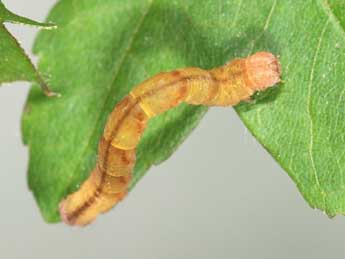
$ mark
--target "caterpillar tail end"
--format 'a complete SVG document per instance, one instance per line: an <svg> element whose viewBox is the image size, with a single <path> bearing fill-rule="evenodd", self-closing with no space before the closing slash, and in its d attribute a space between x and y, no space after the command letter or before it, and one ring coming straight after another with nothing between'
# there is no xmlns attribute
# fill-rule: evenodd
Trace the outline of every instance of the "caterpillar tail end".
<svg viewBox="0 0 345 259"><path fill-rule="evenodd" d="M123 193L109 199L106 199L106 201L102 200L96 204L96 206L92 208L87 210L87 212L77 216L73 216L73 212L76 210L71 210L71 206L72 202L68 199L71 199L77 198L73 194L66 199L61 202L59 206L59 210L61 219L65 224L72 226L76 226L83 227L91 223L96 219L99 214L107 211L113 207L117 203L125 197L126 193Z"/></svg>
<svg viewBox="0 0 345 259"><path fill-rule="evenodd" d="M61 202L60 201L59 208L60 217L62 221L63 222L68 225L74 225L73 222L74 221L69 220L68 214L65 208L65 200Z"/></svg>
<svg viewBox="0 0 345 259"><path fill-rule="evenodd" d="M280 75L281 77L281 68L279 60L276 56L269 52L258 52L248 57L246 60L247 75L249 80L249 87L256 91L261 91L274 85L281 81Z"/></svg>
<svg viewBox="0 0 345 259"><path fill-rule="evenodd" d="M78 209L75 210L76 204L83 204L78 202L79 194L74 193L70 195L59 204L59 211L62 222L68 225L73 226L78 226L82 227L87 225L91 223L96 219L99 214L107 211L111 208L125 196L124 193L120 198L120 196L111 199L101 200L88 208L82 213L76 216L76 212L78 212Z"/></svg>
<svg viewBox="0 0 345 259"><path fill-rule="evenodd" d="M100 189L99 178L99 170L94 170L89 177L76 192L72 193L59 203L59 211L61 219L65 224L76 226L84 226L89 224L95 220L99 214L106 212L114 206L126 196L128 183L130 178L129 177L125 178L126 182L120 177L111 177L103 176L107 179L103 182L104 186ZM113 187L114 191L111 193L107 190L108 186Z"/></svg>
<svg viewBox="0 0 345 259"><path fill-rule="evenodd" d="M74 215L75 211L74 207L76 207L77 206L73 205L77 203L77 197L74 192L73 194L71 194L59 204L59 207L60 217L63 223L64 223L71 226L81 226L81 227L89 224L93 221L94 221L97 216L98 215L90 215L90 214L85 217L86 216L76 216Z"/></svg>

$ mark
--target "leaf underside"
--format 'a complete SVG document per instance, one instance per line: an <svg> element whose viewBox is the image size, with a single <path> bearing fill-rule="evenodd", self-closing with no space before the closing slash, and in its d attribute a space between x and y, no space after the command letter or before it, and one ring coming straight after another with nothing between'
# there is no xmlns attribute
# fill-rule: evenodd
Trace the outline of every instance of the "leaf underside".
<svg viewBox="0 0 345 259"><path fill-rule="evenodd" d="M97 158L97 144L108 116L115 104L137 84L159 72L190 66L209 68L221 65L234 57L245 56L260 50L270 51L280 56L284 83L253 103L240 104L236 109L242 119L252 133L290 175L309 204L324 211L330 216L345 213L345 164L343 131L345 120L344 88L345 66L344 56L345 42L344 21L344 1L323 1L263 0L259 1L243 0L207 0L203 1L161 0L126 1L114 0L61 0L51 12L48 19L59 25L59 30L42 32L36 42L35 51L40 57L39 71L50 75L50 84L62 94L62 98L47 100L41 96L36 86L32 88L23 117L23 137L30 150L29 183L44 217L49 222L59 221L58 204L65 195L77 189L80 183L87 177ZM152 120L140 143L132 186L140 179L150 166L167 159L198 123L207 108L182 105Z"/></svg>
<svg viewBox="0 0 345 259"><path fill-rule="evenodd" d="M38 82L36 83L44 84L39 74L36 70L29 58L21 47L18 42L9 32L5 27L3 23L7 22L10 23L14 23L30 25L44 28L48 29L53 27L52 24L36 22L27 18L19 16L13 13L6 9L4 5L0 1L0 83L7 83L20 80L25 81Z"/></svg>

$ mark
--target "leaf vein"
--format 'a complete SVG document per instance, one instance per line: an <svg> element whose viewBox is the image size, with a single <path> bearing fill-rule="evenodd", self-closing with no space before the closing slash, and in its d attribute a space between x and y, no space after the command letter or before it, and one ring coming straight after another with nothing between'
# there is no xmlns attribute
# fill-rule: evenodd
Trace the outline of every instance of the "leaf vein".
<svg viewBox="0 0 345 259"><path fill-rule="evenodd" d="M275 9L277 4L277 0L274 0L271 7L266 19L262 32L253 40L250 42L252 46L251 47L249 52L248 55L252 52L258 39L260 39L264 34L266 30L267 30L273 15Z"/></svg>
<svg viewBox="0 0 345 259"><path fill-rule="evenodd" d="M309 79L308 89L307 104L307 110L309 121L309 133L310 137L308 149L308 153L312 168L317 187L320 190L323 201L323 206L325 211L326 207L325 193L320 183L319 177L315 163L313 150L314 140L314 123L312 113L312 101L311 103L312 95L312 88L314 80L315 67L317 63L317 61L320 51L322 42L329 22L329 19L327 19L325 24L321 32L315 52L311 69Z"/></svg>
<svg viewBox="0 0 345 259"><path fill-rule="evenodd" d="M240 11L242 7L243 1L244 0L242 0L238 3L238 7L236 11L235 15L233 19L233 26L231 27L235 28L235 26L236 26Z"/></svg>
<svg viewBox="0 0 345 259"><path fill-rule="evenodd" d="M336 29L337 28L343 35L344 38L345 36L345 29L343 25L341 23L339 19L333 12L328 1L329 0L320 0L322 8L324 11L326 15L329 19L329 20L333 22L333 26L334 24Z"/></svg>
<svg viewBox="0 0 345 259"><path fill-rule="evenodd" d="M269 13L265 22L265 24L263 30L264 31L266 31L269 25L273 15L275 8L277 4L277 0L275 0L272 5Z"/></svg>

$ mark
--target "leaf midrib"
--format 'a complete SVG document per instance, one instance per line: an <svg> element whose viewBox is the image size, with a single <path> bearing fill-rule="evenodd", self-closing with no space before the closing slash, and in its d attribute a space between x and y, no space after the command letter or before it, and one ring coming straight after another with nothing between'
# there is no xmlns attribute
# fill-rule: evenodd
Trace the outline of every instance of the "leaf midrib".
<svg viewBox="0 0 345 259"><path fill-rule="evenodd" d="M154 0L150 1L147 8L140 19L139 20L138 24L134 30L132 36L129 40L129 44L121 58L119 63L114 70L113 74L114 74L113 78L110 81L110 87L108 87L109 91L108 90L109 93L113 90L111 86L115 84L114 83L117 79L117 78L120 73L122 66L131 50L133 43L141 28L144 21L152 7ZM72 174L72 176L70 179L69 183L67 184L68 188L66 189L70 189L73 179L76 174L76 172L80 171L81 165L82 165L83 157L85 157L88 149L92 146L92 140L97 133L98 125L99 125L102 118L102 115L106 109L106 105L111 97L111 95L107 94L102 108L99 114L100 114L97 120L96 121L94 129L92 130L92 134L90 135L89 140L82 153L81 157L79 158L79 162Z"/></svg>
<svg viewBox="0 0 345 259"><path fill-rule="evenodd" d="M340 31L340 32L343 36L344 39L345 37L345 29L341 23L338 17L334 14L330 5L328 2L328 0L319 0L319 2L323 10L328 18L332 23L336 29Z"/></svg>
<svg viewBox="0 0 345 259"><path fill-rule="evenodd" d="M318 55L319 48L327 28L331 21L333 28L341 34L343 39L345 38L345 29L342 25L338 17L334 14L332 9L327 0L319 0L320 5L322 10L325 14L326 18L327 19L323 28L320 35L316 51L315 52L314 60L311 71L311 77L312 77L313 69L316 63L316 59ZM313 173L315 177L316 185L320 192L322 198L323 208L324 211L327 211L326 193L319 180L319 175L314 161L313 154L313 120L310 109L311 109L310 94L312 86L312 78L311 79L307 103L308 105L308 113L310 121L310 140L308 150L310 158L312 165Z"/></svg>
<svg viewBox="0 0 345 259"><path fill-rule="evenodd" d="M311 163L311 167L313 172L317 188L318 188L322 197L323 205L323 209L326 210L326 203L324 187L321 184L319 178L319 174L315 164L314 154L313 150L314 140L314 120L312 114L312 101L311 103L312 95L312 89L314 81L314 76L315 68L320 51L322 42L329 23L329 19L327 19L320 33L319 40L318 40L316 48L314 52L314 56L310 72L308 87L307 104L307 110L309 121L309 130L310 136L308 145L308 149L309 159Z"/></svg>

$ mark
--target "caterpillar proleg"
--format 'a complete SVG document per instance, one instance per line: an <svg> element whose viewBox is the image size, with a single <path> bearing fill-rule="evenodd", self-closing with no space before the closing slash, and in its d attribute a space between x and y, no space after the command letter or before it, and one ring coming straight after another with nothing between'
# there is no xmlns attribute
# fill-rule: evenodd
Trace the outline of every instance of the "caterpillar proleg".
<svg viewBox="0 0 345 259"><path fill-rule="evenodd" d="M75 225L86 225L95 219L98 214L106 212L119 202L126 194L131 178L132 171L135 163L136 148L150 118L162 113L174 107L183 102L194 105L221 106L232 106L244 100L248 100L254 92L263 90L280 82L280 66L278 58L268 52L259 52L246 58L236 59L223 66L209 70L205 70L195 67L160 73L138 85L116 105L109 117L99 144L98 160L94 169L87 180L82 184L79 190L67 196L60 204L60 214L63 221L68 224Z"/></svg>

